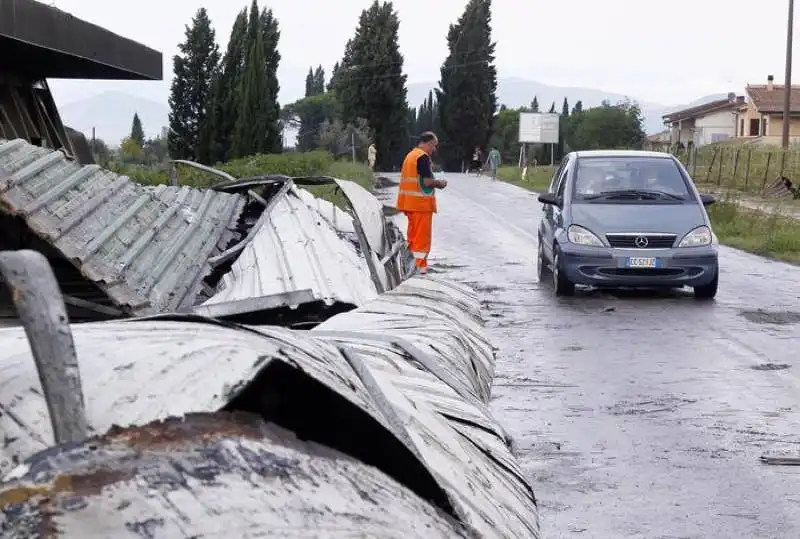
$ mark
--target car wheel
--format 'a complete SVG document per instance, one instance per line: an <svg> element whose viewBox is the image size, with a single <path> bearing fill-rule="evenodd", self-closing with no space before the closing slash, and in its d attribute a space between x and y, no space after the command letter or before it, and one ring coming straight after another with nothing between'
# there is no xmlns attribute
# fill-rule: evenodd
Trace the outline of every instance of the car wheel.
<svg viewBox="0 0 800 539"><path fill-rule="evenodd" d="M544 255L542 243L542 239L539 239L537 251L537 272L539 281L542 282L547 276L549 272L549 269L547 265L547 261L545 260Z"/></svg>
<svg viewBox="0 0 800 539"><path fill-rule="evenodd" d="M719 274L717 273L709 284L701 286L694 287L694 294L695 298L700 299L705 299L707 300L712 299L716 296L718 288L718 280Z"/></svg>
<svg viewBox="0 0 800 539"><path fill-rule="evenodd" d="M557 246L553 251L553 262L552 266L553 280L556 296L570 296L574 295L575 289L575 285L563 274L561 266L560 257Z"/></svg>

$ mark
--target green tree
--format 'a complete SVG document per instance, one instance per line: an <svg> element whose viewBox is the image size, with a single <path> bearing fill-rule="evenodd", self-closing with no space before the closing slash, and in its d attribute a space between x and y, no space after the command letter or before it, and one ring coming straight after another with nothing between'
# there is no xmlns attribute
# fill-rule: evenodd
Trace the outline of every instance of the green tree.
<svg viewBox="0 0 800 539"><path fill-rule="evenodd" d="M640 109L637 104L626 101L615 105L605 102L600 106L584 110L571 116L566 134L570 145L573 150L609 149L636 149L641 148L646 138Z"/></svg>
<svg viewBox="0 0 800 539"><path fill-rule="evenodd" d="M572 110L572 115L578 114L578 113L582 112L583 108L583 106L582 101L578 100Z"/></svg>
<svg viewBox="0 0 800 539"><path fill-rule="evenodd" d="M307 93L306 96L319 95L324 94L326 90L325 77L325 72L321 65L313 71L311 81L310 87L307 89L310 89L310 93Z"/></svg>
<svg viewBox="0 0 800 539"><path fill-rule="evenodd" d="M212 133L212 149L211 162L223 162L232 159L231 148L236 121L240 106L240 96L239 91L244 70L245 48L248 21L247 10L243 9L236 18L232 28L226 51L219 68L215 74L212 86L213 90L213 109L210 128Z"/></svg>
<svg viewBox="0 0 800 539"><path fill-rule="evenodd" d="M458 21L450 26L447 38L449 53L441 69L440 89L438 93L439 113L442 135L441 151L443 164L446 169L461 169L463 163L467 161L475 146L485 146L491 135L493 118L497 108L497 75L494 60L495 45L491 36L491 0L470 0Z"/></svg>
<svg viewBox="0 0 800 539"><path fill-rule="evenodd" d="M512 109L501 106L494 122L494 128L492 137L490 139L490 146L496 148L501 154L503 163L518 163L520 146L519 141L519 121L521 112L528 112L527 108Z"/></svg>
<svg viewBox="0 0 800 539"><path fill-rule="evenodd" d="M409 145L407 138L407 102L406 77L403 73L403 58L399 51L398 38L399 20L391 2L374 0L370 7L361 13L355 35L348 42L339 69L334 71L334 90L342 105L343 123L355 124L360 119L365 119L373 131L377 153L377 169L391 169L398 165Z"/></svg>
<svg viewBox="0 0 800 539"><path fill-rule="evenodd" d="M538 99L535 95L532 102L531 101L530 112L536 113L540 112Z"/></svg>
<svg viewBox="0 0 800 539"><path fill-rule="evenodd" d="M282 137L279 120L280 116L280 109L277 103L278 84L276 70L280 58L277 48L279 33L277 23L269 9L259 13L257 1L253 0L250 10L246 38L246 51L244 65L244 73L239 86L239 105L232 143L232 157L240 157L260 153L280 152L282 148Z"/></svg>
<svg viewBox="0 0 800 539"><path fill-rule="evenodd" d="M108 165L111 158L111 152L106 143L101 139L96 138L89 140L89 146L94 158L95 162L104 168L108 168Z"/></svg>
<svg viewBox="0 0 800 539"><path fill-rule="evenodd" d="M336 62L331 72L331 77L326 87L326 91L331 91L335 89L338 82L340 78L339 76L341 67L339 62Z"/></svg>
<svg viewBox="0 0 800 539"><path fill-rule="evenodd" d="M133 118L131 131L130 138L137 143L139 147L143 147L145 138L143 127L142 123L137 113L135 113Z"/></svg>
<svg viewBox="0 0 800 539"><path fill-rule="evenodd" d="M562 108L561 116L565 119L569 117L570 114L570 110L568 101L566 97L565 97L563 101Z"/></svg>
<svg viewBox="0 0 800 539"><path fill-rule="evenodd" d="M129 137L122 141L119 152L119 159L122 163L131 164L142 164L144 161L144 154L141 146L136 141Z"/></svg>
<svg viewBox="0 0 800 539"><path fill-rule="evenodd" d="M551 114L554 114L556 111L556 105L554 100L553 102L549 111L547 111Z"/></svg>
<svg viewBox="0 0 800 539"><path fill-rule="evenodd" d="M331 123L340 119L341 115L339 111L340 107L332 92L327 92L322 94L308 96L284 107L281 115L285 122L299 129L297 151L310 151L318 147L317 141L320 130L325 122Z"/></svg>
<svg viewBox="0 0 800 539"><path fill-rule="evenodd" d="M169 118L170 130L168 143L171 155L176 158L191 159L206 162L210 159L212 135L210 131L209 112L212 108L211 82L219 62L219 53L214 31L205 8L200 8L185 31L185 41L179 45L179 54L174 56L173 61L174 73L169 100L170 110Z"/></svg>

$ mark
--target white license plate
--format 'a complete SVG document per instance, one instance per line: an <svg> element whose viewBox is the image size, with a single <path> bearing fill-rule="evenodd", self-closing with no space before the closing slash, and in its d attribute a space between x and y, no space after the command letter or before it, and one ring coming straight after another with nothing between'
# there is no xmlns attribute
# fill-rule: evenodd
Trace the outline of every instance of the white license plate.
<svg viewBox="0 0 800 539"><path fill-rule="evenodd" d="M631 268L658 268L658 261L656 258L642 257L631 257L627 259L626 267Z"/></svg>

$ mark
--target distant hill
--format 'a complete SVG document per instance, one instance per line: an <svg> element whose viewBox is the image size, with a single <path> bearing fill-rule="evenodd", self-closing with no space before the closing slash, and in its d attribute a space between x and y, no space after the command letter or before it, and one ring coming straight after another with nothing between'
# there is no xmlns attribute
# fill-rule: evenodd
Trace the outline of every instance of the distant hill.
<svg viewBox="0 0 800 539"><path fill-rule="evenodd" d="M110 146L115 147L119 145L122 139L130 135L133 116L137 112L143 124L146 137L154 137L160 134L162 127L168 126L168 105L127 93L116 91L109 91L75 102L59 105L59 110L64 124L84 133L87 138L91 138L93 128L95 128L96 137L103 140Z"/></svg>

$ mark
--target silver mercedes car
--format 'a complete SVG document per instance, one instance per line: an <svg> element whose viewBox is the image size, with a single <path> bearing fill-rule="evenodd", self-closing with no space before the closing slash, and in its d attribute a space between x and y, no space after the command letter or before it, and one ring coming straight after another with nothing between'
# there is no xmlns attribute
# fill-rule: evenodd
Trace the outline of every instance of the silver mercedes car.
<svg viewBox="0 0 800 539"><path fill-rule="evenodd" d="M576 152L567 155L554 175L547 192L539 195L543 213L538 232L538 269L540 281L551 277L557 295L573 295L576 284L600 287L692 287L696 298L713 299L717 293L719 273L717 240L704 207L715 202L714 196L699 193L684 166L670 154L653 152L608 150Z"/></svg>

